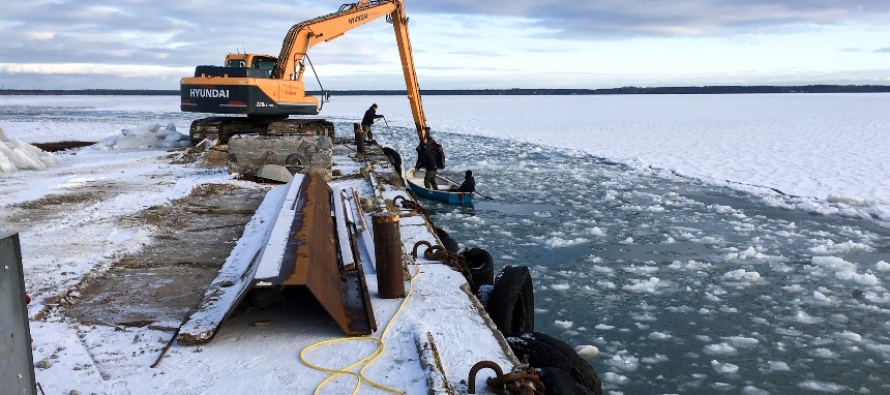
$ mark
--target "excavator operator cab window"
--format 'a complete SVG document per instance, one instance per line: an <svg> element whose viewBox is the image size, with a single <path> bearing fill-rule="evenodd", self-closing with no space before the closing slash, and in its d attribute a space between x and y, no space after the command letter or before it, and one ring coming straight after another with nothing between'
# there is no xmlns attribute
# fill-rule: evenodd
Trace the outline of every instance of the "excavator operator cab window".
<svg viewBox="0 0 890 395"><path fill-rule="evenodd" d="M265 57L255 57L252 62L252 68L258 68L264 70L271 76L271 73L275 66L277 62L277 58Z"/></svg>
<svg viewBox="0 0 890 395"><path fill-rule="evenodd" d="M235 60L233 59L228 61L227 67L240 67L242 68L246 66L246 62L243 60Z"/></svg>

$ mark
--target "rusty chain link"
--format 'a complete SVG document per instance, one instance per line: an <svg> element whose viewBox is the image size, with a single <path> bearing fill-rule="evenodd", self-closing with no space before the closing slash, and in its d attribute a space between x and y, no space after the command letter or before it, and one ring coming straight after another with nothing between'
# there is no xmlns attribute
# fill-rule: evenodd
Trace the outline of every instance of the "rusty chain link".
<svg viewBox="0 0 890 395"><path fill-rule="evenodd" d="M462 273L468 283L473 290L477 289L474 282L465 257L461 254L450 252L440 245L433 245L426 241L419 241L414 246L412 250L412 256L416 261L417 257L418 248L423 245L427 247L423 255L425 259L432 260L436 260L440 261Z"/></svg>
<svg viewBox="0 0 890 395"><path fill-rule="evenodd" d="M475 379L478 372L482 369L487 368L491 369L496 373L495 377L490 377L486 379L486 383L489 388L495 391L502 392L505 388L510 394L519 395L545 395L545 387L535 369L529 366L528 362L528 355L523 356L523 363L515 366L509 373L504 374L502 368L496 363L492 361L481 361L475 364L470 370L468 380L468 394L475 394Z"/></svg>
<svg viewBox="0 0 890 395"><path fill-rule="evenodd" d="M393 203L400 205L401 208L408 210L414 210L421 214L429 220L429 214L420 204L415 201L406 198L402 194L393 198Z"/></svg>

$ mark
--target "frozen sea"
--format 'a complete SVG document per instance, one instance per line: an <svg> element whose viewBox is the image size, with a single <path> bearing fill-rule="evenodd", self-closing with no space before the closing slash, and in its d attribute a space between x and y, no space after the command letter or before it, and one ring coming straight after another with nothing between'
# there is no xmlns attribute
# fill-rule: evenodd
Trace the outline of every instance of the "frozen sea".
<svg viewBox="0 0 890 395"><path fill-rule="evenodd" d="M603 379L606 393L758 394L811 393L890 393L890 259L890 168L885 153L890 144L890 94L785 94L781 95L599 96L428 96L423 103L435 136L445 147L449 166L442 172L459 179L466 168L474 170L480 192L495 199L478 201L472 208L429 204L435 222L465 246L481 246L493 253L497 265L530 265L536 285L536 329L561 338L581 350ZM174 122L182 132L196 115L179 113L177 97L0 96L0 123L10 136L30 142L101 139L142 124ZM374 126L379 141L397 147L411 164L416 143L406 99L398 96L333 98L321 114L336 122L338 134L346 135L372 101L388 121Z"/></svg>

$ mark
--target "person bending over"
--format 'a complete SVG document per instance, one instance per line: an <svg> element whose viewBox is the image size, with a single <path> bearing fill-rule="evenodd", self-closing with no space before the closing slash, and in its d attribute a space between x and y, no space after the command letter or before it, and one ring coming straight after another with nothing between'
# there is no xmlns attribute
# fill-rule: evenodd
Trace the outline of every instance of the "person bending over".
<svg viewBox="0 0 890 395"><path fill-rule="evenodd" d="M362 120L361 125L362 129L364 132L366 140L373 140L373 136L371 126L376 119L382 118L385 116L376 114L377 107L378 107L376 103L373 103L370 107L365 113Z"/></svg>

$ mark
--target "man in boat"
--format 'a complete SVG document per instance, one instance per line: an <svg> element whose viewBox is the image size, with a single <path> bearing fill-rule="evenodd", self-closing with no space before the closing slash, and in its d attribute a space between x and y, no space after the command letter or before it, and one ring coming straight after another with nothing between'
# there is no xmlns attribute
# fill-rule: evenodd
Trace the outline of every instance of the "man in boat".
<svg viewBox="0 0 890 395"><path fill-rule="evenodd" d="M373 140L373 134L372 136L371 126L376 119L382 118L385 116L376 114L377 107L378 107L376 103L373 103L370 107L365 113L362 120L361 125L362 129L364 132L366 140Z"/></svg>
<svg viewBox="0 0 890 395"><path fill-rule="evenodd" d="M418 155L418 159L415 165L415 169L423 168L425 172L424 183L425 188L433 190L438 190L438 186L436 180L436 173L440 163L444 166L444 154L440 145L428 134L427 134L425 143L419 145L417 149Z"/></svg>
<svg viewBox="0 0 890 395"><path fill-rule="evenodd" d="M465 173L465 178L462 184L458 188L457 186L453 187L453 190L459 192L471 193L475 191L475 180L473 174L471 170L467 170Z"/></svg>

